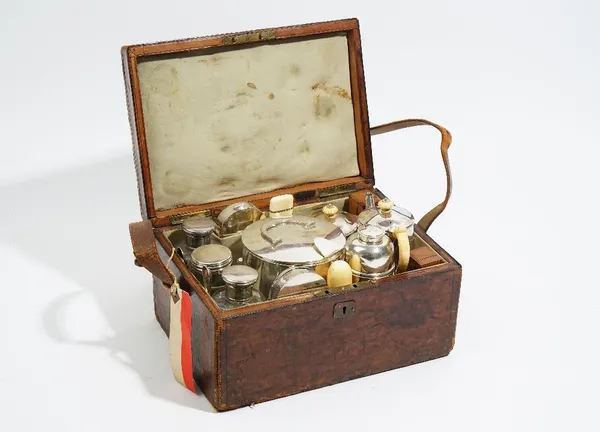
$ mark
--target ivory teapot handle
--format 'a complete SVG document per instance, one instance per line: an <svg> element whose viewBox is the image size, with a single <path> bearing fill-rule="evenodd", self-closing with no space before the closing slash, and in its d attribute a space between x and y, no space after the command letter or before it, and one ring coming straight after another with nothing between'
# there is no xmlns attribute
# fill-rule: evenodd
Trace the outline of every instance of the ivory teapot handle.
<svg viewBox="0 0 600 432"><path fill-rule="evenodd" d="M410 257L410 244L406 228L401 226L397 226L393 231L394 237L396 238L396 242L398 249L398 255L397 272L402 272L406 271L409 263Z"/></svg>

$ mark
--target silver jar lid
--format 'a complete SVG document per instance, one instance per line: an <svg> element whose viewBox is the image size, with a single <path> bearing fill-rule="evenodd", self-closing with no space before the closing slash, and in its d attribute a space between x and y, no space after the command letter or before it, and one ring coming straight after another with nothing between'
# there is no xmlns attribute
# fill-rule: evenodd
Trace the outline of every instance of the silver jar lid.
<svg viewBox="0 0 600 432"><path fill-rule="evenodd" d="M232 253L230 249L225 246L216 244L208 244L197 248L192 252L190 261L192 266L196 268L207 267L208 269L215 270L221 269L231 264L232 260Z"/></svg>
<svg viewBox="0 0 600 432"><path fill-rule="evenodd" d="M311 289L328 285L327 284L326 280L321 276L312 270L303 268L291 268L282 272L272 284L269 294L269 299L273 299L292 295Z"/></svg>
<svg viewBox="0 0 600 432"><path fill-rule="evenodd" d="M323 219L335 225L341 229L345 237L347 237L354 233L358 227L357 216L344 212L340 212L337 206L333 204L326 204L322 209L322 213L318 217L319 219Z"/></svg>
<svg viewBox="0 0 600 432"><path fill-rule="evenodd" d="M216 219L216 234L220 236L226 236L241 231L254 222L259 220L263 214L254 204L247 202L240 202L238 203L232 204L223 209Z"/></svg>
<svg viewBox="0 0 600 432"><path fill-rule="evenodd" d="M297 216L273 219L269 218L255 222L244 230L242 234L242 242L248 252L267 262L297 265L314 265L329 261L331 257L342 251L345 245L345 238L341 230L333 224L327 221L306 216ZM327 247L315 247L315 239L319 239L322 246L325 242ZM318 251L328 250L327 257Z"/></svg>
<svg viewBox="0 0 600 432"><path fill-rule="evenodd" d="M362 225L370 225L377 226L383 229L387 232L392 233L394 229L399 226L405 227L409 236L412 236L414 231L414 217L411 212L403 208L394 205L392 201L387 198L384 198L377 203L377 209L369 209L362 212L359 216L359 223Z"/></svg>
<svg viewBox="0 0 600 432"><path fill-rule="evenodd" d="M190 236L197 237L206 237L210 235L215 228L216 224L211 218L202 216L196 216L184 220L182 224L182 228L185 234Z"/></svg>
<svg viewBox="0 0 600 432"><path fill-rule="evenodd" d="M253 268L248 266L242 265L233 265L223 269L221 276L226 285L234 287L245 287L253 285L258 279L258 272Z"/></svg>

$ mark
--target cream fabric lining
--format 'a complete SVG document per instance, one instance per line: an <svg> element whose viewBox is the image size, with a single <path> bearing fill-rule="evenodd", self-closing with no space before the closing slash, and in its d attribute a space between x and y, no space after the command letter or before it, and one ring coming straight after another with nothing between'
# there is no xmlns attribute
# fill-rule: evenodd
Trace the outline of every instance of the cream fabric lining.
<svg viewBox="0 0 600 432"><path fill-rule="evenodd" d="M139 63L138 68L155 208L159 210L240 197L304 183L359 175L350 82L347 39L343 34L328 37L287 43L259 45L251 48L182 57L156 56Z"/></svg>

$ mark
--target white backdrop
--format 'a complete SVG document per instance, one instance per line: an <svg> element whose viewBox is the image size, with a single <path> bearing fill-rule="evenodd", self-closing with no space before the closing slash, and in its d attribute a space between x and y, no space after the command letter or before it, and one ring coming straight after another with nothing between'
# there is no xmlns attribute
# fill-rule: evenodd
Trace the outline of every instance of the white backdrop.
<svg viewBox="0 0 600 432"><path fill-rule="evenodd" d="M204 430L412 430L503 431L598 430L597 408L600 314L597 271L599 232L597 223L600 96L600 5L593 1L328 1L277 2L139 1L5 1L0 2L0 62L2 154L0 158L0 264L4 293L0 298L0 430L166 430L170 428ZM371 125L407 117L424 117L448 127L455 138L450 154L456 186L448 209L429 232L464 266L456 349L446 358L222 414L213 413L207 401L177 385L170 374L166 340L153 317L150 276L133 265L126 223L140 219L119 54L120 45L334 19L360 18ZM420 128L373 139L377 187L419 216L443 198L444 182L437 131Z"/></svg>

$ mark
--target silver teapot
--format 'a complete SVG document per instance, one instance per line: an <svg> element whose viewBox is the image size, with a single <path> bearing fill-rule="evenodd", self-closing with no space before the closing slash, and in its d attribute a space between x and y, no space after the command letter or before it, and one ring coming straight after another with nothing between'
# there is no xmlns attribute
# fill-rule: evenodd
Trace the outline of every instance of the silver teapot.
<svg viewBox="0 0 600 432"><path fill-rule="evenodd" d="M367 280L375 280L380 279L389 275L393 272L396 266L395 251L395 246L386 233L382 228L375 226L367 226L359 229L358 232L349 237L345 249L345 259L351 267L354 281Z"/></svg>

